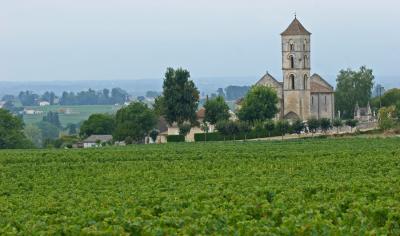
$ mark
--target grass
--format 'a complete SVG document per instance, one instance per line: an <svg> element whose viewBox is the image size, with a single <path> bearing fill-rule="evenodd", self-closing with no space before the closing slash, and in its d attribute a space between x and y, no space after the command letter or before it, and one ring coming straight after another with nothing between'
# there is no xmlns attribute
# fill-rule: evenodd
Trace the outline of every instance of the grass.
<svg viewBox="0 0 400 236"><path fill-rule="evenodd" d="M45 114L49 111L59 112L59 116L61 124L65 126L69 123L73 123L75 124L85 120L92 114L97 113L115 113L121 106L107 105L90 105L68 106L54 105L52 106L43 106L25 107L28 109L32 109L45 112L44 114L36 115L24 115L24 123L29 124L40 122ZM65 113L67 111L71 112L69 114Z"/></svg>
<svg viewBox="0 0 400 236"><path fill-rule="evenodd" d="M352 138L338 139L293 140L288 142L234 142L184 143L160 145L142 145L125 147L84 150L0 150L0 234L45 235L76 235L80 234L115 235L236 235L369 235L400 235L400 138L377 139Z"/></svg>

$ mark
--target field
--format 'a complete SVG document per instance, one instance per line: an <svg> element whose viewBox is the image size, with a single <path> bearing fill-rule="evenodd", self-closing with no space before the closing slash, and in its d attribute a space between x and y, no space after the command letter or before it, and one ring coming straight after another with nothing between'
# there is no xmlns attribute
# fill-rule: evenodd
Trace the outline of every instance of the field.
<svg viewBox="0 0 400 236"><path fill-rule="evenodd" d="M54 105L52 106L42 106L26 107L27 109L31 109L39 111L43 111L43 114L29 115L24 115L24 123L29 124L35 123L41 121L44 115L49 111L59 112L60 121L63 126L65 126L69 123L73 123L75 124L87 119L91 114L98 113L109 113L111 114L116 112L121 106L107 105L91 105L69 106Z"/></svg>
<svg viewBox="0 0 400 236"><path fill-rule="evenodd" d="M345 139L322 139L280 142L225 142L134 146L122 148L83 150L6 150L0 151L0 234L49 235L105 234L112 235L130 234L159 235L189 234L252 235L256 234L271 235L400 235L400 138L379 139L349 138Z"/></svg>

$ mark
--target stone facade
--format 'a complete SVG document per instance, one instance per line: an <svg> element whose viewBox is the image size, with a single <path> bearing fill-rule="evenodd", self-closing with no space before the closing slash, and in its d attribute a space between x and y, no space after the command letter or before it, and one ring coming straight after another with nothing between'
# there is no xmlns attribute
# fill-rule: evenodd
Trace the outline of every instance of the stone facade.
<svg viewBox="0 0 400 236"><path fill-rule="evenodd" d="M282 60L283 82L277 81L273 76L268 73L261 78L255 85L269 86L276 89L280 102L278 104L280 111L276 118L293 120L298 119L307 120L312 117L319 118L325 118L334 119L334 88L320 76L316 74L311 76L311 33L307 31L299 21L295 18L288 28L281 34L282 40Z"/></svg>

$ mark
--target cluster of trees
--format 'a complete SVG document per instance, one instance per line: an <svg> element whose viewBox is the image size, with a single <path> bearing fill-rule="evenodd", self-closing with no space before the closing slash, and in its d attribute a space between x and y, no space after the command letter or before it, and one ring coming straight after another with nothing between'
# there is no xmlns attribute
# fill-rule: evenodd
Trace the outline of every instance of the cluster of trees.
<svg viewBox="0 0 400 236"><path fill-rule="evenodd" d="M72 92L63 92L60 98L53 92L47 91L41 95L35 93L31 91L21 91L17 97L10 95L6 95L2 97L2 101L8 102L9 111L13 109L15 101L19 101L24 106L38 106L40 101L47 101L51 105L58 103L62 105L103 105L118 104L122 104L128 101L129 97L128 93L124 90L120 88L114 88L110 90L108 89L104 89L100 91L97 91L90 89L76 93Z"/></svg>
<svg viewBox="0 0 400 236"><path fill-rule="evenodd" d="M133 102L128 106L121 109L115 115L103 114L94 114L89 117L89 119L83 122L80 128L80 136L83 138L96 134L101 135L107 134L112 135L115 141L124 141L128 144L134 143L142 143L145 137L149 135L155 128L157 122L157 118L154 110L148 107L147 105L140 102Z"/></svg>
<svg viewBox="0 0 400 236"><path fill-rule="evenodd" d="M163 93L156 91L147 91L145 95L145 97L150 98L155 98L161 95Z"/></svg>
<svg viewBox="0 0 400 236"><path fill-rule="evenodd" d="M357 102L360 107L366 107L371 98L374 79L373 71L363 66L357 71L349 69L340 71L336 81L337 85L335 93L335 103L336 111L341 113L341 117L348 119L353 118L355 109Z"/></svg>
<svg viewBox="0 0 400 236"><path fill-rule="evenodd" d="M74 124L69 124L65 127L62 126L59 118L59 114L56 112L49 111L42 119L40 122L31 124L25 126L24 132L26 137L33 143L35 147L39 148L46 147L56 147L58 148L68 144L72 145L72 141L66 143L66 137L72 138L75 140L79 139L75 136L80 125Z"/></svg>
<svg viewBox="0 0 400 236"><path fill-rule="evenodd" d="M379 127L383 130L389 130L394 128L400 126L400 89L396 88L387 91L381 96L375 97L371 100L371 104L372 108L378 110L378 119Z"/></svg>
<svg viewBox="0 0 400 236"><path fill-rule="evenodd" d="M21 91L18 96L19 101L20 101L23 106L32 106L36 105L38 100L40 96L39 95L34 93L31 91Z"/></svg>
<svg viewBox="0 0 400 236"><path fill-rule="evenodd" d="M84 137L94 134L112 134L115 141L125 141L126 143L137 142L142 142L145 137L149 135L155 138L157 135L155 128L157 121L157 117L163 116L170 125L177 123L180 128L180 133L185 133L189 132L192 126L197 125L196 112L199 101L199 92L194 83L190 78L190 73L186 70L180 68L178 69L168 68L165 74L165 78L163 84L163 91L161 95L156 98L154 106L150 108L146 105L140 102L135 102L126 107L119 110L115 116L103 115L99 114L93 115L86 121L82 125L80 131L80 135Z"/></svg>
<svg viewBox="0 0 400 236"><path fill-rule="evenodd" d="M30 148L34 145L25 137L24 132L24 124L21 118L17 117L13 115L8 111L4 109L0 109L0 149Z"/></svg>
<svg viewBox="0 0 400 236"><path fill-rule="evenodd" d="M109 89L104 89L101 91L97 91L90 89L87 91L82 91L77 93L71 92L63 92L60 101L60 105L99 105L118 104L122 104L128 101L129 96L127 92L120 88L114 88L110 91Z"/></svg>
<svg viewBox="0 0 400 236"><path fill-rule="evenodd" d="M39 101L46 101L50 103L52 106L55 102L56 96L54 92L51 92L47 91L41 95L35 93L31 91L21 91L18 96L17 98L16 98L12 95L4 95L2 99L3 101L12 102L16 99L18 99L24 107L25 106L37 106Z"/></svg>
<svg viewBox="0 0 400 236"><path fill-rule="evenodd" d="M238 99L244 97L251 87L249 86L229 86L225 88L225 98L229 101L233 101ZM220 91L218 93L219 96L223 95L223 93L224 92Z"/></svg>

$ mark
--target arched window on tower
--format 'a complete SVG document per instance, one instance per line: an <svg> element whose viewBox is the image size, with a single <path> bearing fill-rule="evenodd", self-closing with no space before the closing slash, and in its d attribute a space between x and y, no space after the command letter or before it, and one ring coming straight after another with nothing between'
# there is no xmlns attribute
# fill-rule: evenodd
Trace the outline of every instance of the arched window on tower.
<svg viewBox="0 0 400 236"><path fill-rule="evenodd" d="M292 54L290 57L290 61L291 69L295 68L294 67L294 57Z"/></svg>
<svg viewBox="0 0 400 236"><path fill-rule="evenodd" d="M307 49L307 40L304 40L303 47L303 51L306 51Z"/></svg>
<svg viewBox="0 0 400 236"><path fill-rule="evenodd" d="M305 91L307 89L308 79L307 74L305 74L303 79L304 89Z"/></svg>
<svg viewBox="0 0 400 236"><path fill-rule="evenodd" d="M291 40L289 43L289 47L290 51L294 51L295 50L295 46L293 42Z"/></svg>
<svg viewBox="0 0 400 236"><path fill-rule="evenodd" d="M289 77L289 83L290 89L294 90L295 88L295 78L293 74L292 73Z"/></svg>

